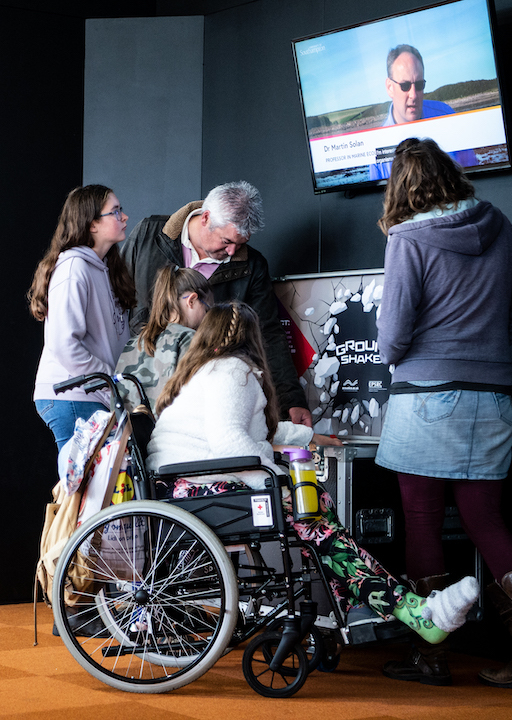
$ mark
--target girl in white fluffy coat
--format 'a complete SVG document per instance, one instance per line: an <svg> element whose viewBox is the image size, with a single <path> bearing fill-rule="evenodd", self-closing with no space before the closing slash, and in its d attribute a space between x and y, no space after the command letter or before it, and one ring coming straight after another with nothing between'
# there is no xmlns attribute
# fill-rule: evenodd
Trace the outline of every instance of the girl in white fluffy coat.
<svg viewBox="0 0 512 720"><path fill-rule="evenodd" d="M274 464L272 443L305 445L312 440L322 444L333 441L323 436L314 436L311 428L278 421L276 397L267 365L257 316L249 306L236 302L214 306L205 317L172 378L167 383L157 402L156 409L159 416L148 449L148 468L154 470L165 464L218 457L259 456L264 466L283 472ZM449 632L464 624L466 614L478 596L478 582L469 577L426 599L415 594L393 577L348 535L336 515L330 497L325 492L321 499L322 516L319 521L294 522L288 497L282 499L287 519L300 538L315 543L335 593L345 607L363 602L383 618L395 616L431 643L441 642ZM264 487L265 471L261 470L228 476L186 479L176 482L173 497L213 494L248 486L255 489Z"/></svg>

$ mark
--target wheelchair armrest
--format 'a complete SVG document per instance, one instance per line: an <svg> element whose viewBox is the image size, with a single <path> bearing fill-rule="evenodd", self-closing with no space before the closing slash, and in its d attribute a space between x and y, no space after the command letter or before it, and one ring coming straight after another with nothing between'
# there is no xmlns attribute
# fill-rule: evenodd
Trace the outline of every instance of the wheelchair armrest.
<svg viewBox="0 0 512 720"><path fill-rule="evenodd" d="M260 458L257 456L242 456L240 457L220 458L198 461L171 464L162 466L158 469L158 474L161 480L165 477L183 477L199 475L206 475L239 471L260 469L262 467Z"/></svg>

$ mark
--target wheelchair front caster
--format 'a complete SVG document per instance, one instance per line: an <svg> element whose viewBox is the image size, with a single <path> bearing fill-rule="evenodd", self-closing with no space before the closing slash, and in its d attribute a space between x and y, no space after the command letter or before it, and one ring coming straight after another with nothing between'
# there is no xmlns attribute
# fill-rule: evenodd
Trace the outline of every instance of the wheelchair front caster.
<svg viewBox="0 0 512 720"><path fill-rule="evenodd" d="M340 660L340 655L335 655L331 657L327 656L322 659L319 663L317 667L318 671L328 673L333 672L338 667Z"/></svg>
<svg viewBox="0 0 512 720"><path fill-rule="evenodd" d="M330 634L324 636L323 655L318 664L317 669L321 672L329 673L334 671L338 666L341 658L340 645L335 636Z"/></svg>
<svg viewBox="0 0 512 720"><path fill-rule="evenodd" d="M318 627L313 624L301 643L306 653L308 661L308 673L313 672L323 660L324 656L324 639L322 634ZM283 620L278 618L267 627L267 632L282 631Z"/></svg>
<svg viewBox="0 0 512 720"><path fill-rule="evenodd" d="M264 697L280 698L291 697L302 687L307 678L309 670L308 658L304 649L301 644L297 644L291 649L278 670L273 672L269 667L281 640L281 633L267 632L255 637L248 645L243 656L242 666L245 678L250 687Z"/></svg>

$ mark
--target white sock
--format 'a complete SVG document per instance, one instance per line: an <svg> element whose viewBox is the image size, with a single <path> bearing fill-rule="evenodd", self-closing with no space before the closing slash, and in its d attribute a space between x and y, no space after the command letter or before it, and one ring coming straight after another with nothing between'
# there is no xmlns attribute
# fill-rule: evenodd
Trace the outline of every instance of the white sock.
<svg viewBox="0 0 512 720"><path fill-rule="evenodd" d="M441 591L434 591L429 595L422 611L422 618L432 621L437 627L446 632L452 632L465 623L467 613L477 599L479 592L479 585L477 579L471 576L467 577Z"/></svg>

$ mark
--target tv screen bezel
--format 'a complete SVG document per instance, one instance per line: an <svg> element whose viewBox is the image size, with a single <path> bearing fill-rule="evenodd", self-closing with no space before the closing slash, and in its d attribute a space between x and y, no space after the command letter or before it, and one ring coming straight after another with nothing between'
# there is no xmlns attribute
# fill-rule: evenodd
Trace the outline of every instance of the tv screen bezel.
<svg viewBox="0 0 512 720"><path fill-rule="evenodd" d="M315 196L335 192L348 192L360 189L374 189L387 185L387 179L381 179L343 183L329 187L318 187L316 175L314 167L303 92L297 56L297 44L306 40L319 39L337 33L413 14L446 5L453 5L464 0L443 0L416 7L410 10L383 15L377 18L310 34L292 40L292 49L304 131L314 192ZM496 34L497 21L494 0L484 0L486 4L498 89L501 105L505 138L508 154L508 163L481 166L465 169L466 174L477 175L510 171L512 167L511 148L509 136L510 119L507 100L507 95L502 78L501 69L497 51ZM421 132L416 135L422 138ZM346 135L342 134L340 138Z"/></svg>

